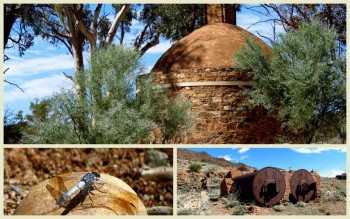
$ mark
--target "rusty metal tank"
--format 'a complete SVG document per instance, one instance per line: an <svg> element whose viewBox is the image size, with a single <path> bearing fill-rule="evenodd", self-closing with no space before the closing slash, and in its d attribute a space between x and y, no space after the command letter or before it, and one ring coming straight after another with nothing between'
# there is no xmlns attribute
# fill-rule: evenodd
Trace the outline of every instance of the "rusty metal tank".
<svg viewBox="0 0 350 219"><path fill-rule="evenodd" d="M268 206L272 206L278 204L282 199L285 192L286 186L285 180L283 176L279 170L275 168L271 167L266 167L258 171L240 176L234 177L233 182L236 188L239 188L241 193L241 197L253 197L260 203Z"/></svg>
<svg viewBox="0 0 350 219"><path fill-rule="evenodd" d="M300 201L307 202L315 196L316 190L316 183L313 178L310 172L304 169L300 169L296 171L295 171L291 178L290 183L290 192L292 196L296 201Z"/></svg>

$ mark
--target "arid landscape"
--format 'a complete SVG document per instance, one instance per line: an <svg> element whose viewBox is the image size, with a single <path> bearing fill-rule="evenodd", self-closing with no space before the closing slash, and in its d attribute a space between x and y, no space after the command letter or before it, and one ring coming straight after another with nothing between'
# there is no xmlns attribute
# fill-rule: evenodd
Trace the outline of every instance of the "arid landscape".
<svg viewBox="0 0 350 219"><path fill-rule="evenodd" d="M281 204L270 207L259 206L257 202L253 200L241 202L235 193L231 193L225 197L220 195L220 184L230 168L243 171L256 169L241 163L232 163L222 158L214 158L204 152L196 152L183 149L178 149L177 165L177 183L178 191L177 202L178 210L177 208L178 215L346 215L346 180L340 180L333 178L321 177L321 193L320 197L307 203L303 202L291 203L293 202L282 202ZM201 165L198 171L189 170L189 166L194 163ZM203 183L206 177L206 184Z"/></svg>

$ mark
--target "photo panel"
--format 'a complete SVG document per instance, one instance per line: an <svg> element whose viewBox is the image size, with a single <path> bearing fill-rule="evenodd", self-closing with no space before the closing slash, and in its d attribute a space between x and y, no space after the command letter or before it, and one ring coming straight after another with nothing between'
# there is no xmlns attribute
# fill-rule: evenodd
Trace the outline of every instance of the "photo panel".
<svg viewBox="0 0 350 219"><path fill-rule="evenodd" d="M4 215L148 215L173 215L173 148L4 148Z"/></svg>
<svg viewBox="0 0 350 219"><path fill-rule="evenodd" d="M346 198L347 194L346 183L346 148L227 148L212 147L208 148L177 148L177 215L303 215L346 215Z"/></svg>
<svg viewBox="0 0 350 219"><path fill-rule="evenodd" d="M112 4L4 4L5 35L4 62L4 119L4 144L122 144L156 143L161 144L342 144L346 143L346 4L214 4L175 4L171 2L167 4L122 4L117 6Z"/></svg>

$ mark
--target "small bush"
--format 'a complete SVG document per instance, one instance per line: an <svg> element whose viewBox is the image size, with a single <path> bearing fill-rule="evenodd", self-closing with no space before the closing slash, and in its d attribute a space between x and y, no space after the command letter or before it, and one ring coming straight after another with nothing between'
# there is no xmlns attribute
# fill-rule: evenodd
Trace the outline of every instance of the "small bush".
<svg viewBox="0 0 350 219"><path fill-rule="evenodd" d="M230 208L232 208L238 206L240 204L239 201L235 200L230 200L227 198L223 198L222 200L224 201L226 206Z"/></svg>
<svg viewBox="0 0 350 219"><path fill-rule="evenodd" d="M193 163L189 165L189 169L194 172L199 172L202 166L198 163Z"/></svg>
<svg viewBox="0 0 350 219"><path fill-rule="evenodd" d="M282 204L285 206L291 206L293 204L290 202L286 202Z"/></svg>
<svg viewBox="0 0 350 219"><path fill-rule="evenodd" d="M307 215L322 215L322 213L319 209L315 208L311 208L313 209L308 209L307 212L306 210L304 214Z"/></svg>
<svg viewBox="0 0 350 219"><path fill-rule="evenodd" d="M248 213L248 211L247 206L240 204L238 205L234 208L233 215L243 215L247 213Z"/></svg>
<svg viewBox="0 0 350 219"><path fill-rule="evenodd" d="M306 203L301 201L302 202L297 202L296 207L305 207L307 204Z"/></svg>
<svg viewBox="0 0 350 219"><path fill-rule="evenodd" d="M282 205L276 205L272 208L276 211L279 212L283 212L285 209L286 208Z"/></svg>
<svg viewBox="0 0 350 219"><path fill-rule="evenodd" d="M241 163L239 163L237 167L237 170L242 171L249 171L249 168L245 165Z"/></svg>
<svg viewBox="0 0 350 219"><path fill-rule="evenodd" d="M204 174L207 176L209 176L210 173L215 172L217 171L218 167L216 166L209 166L205 169Z"/></svg>
<svg viewBox="0 0 350 219"><path fill-rule="evenodd" d="M195 215L196 213L195 209L191 208L178 208L177 213L179 215Z"/></svg>

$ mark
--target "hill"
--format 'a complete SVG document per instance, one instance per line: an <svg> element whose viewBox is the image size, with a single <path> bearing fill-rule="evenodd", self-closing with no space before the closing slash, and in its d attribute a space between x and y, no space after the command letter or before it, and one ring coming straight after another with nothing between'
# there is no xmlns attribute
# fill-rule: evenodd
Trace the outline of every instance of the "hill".
<svg viewBox="0 0 350 219"><path fill-rule="evenodd" d="M177 159L180 160L187 160L193 162L201 162L212 165L216 165L221 167L225 167L235 169L244 169L249 170L254 168L249 166L242 163L233 163L223 158L216 158L203 151L204 152L198 152L186 149L178 149L177 152Z"/></svg>

